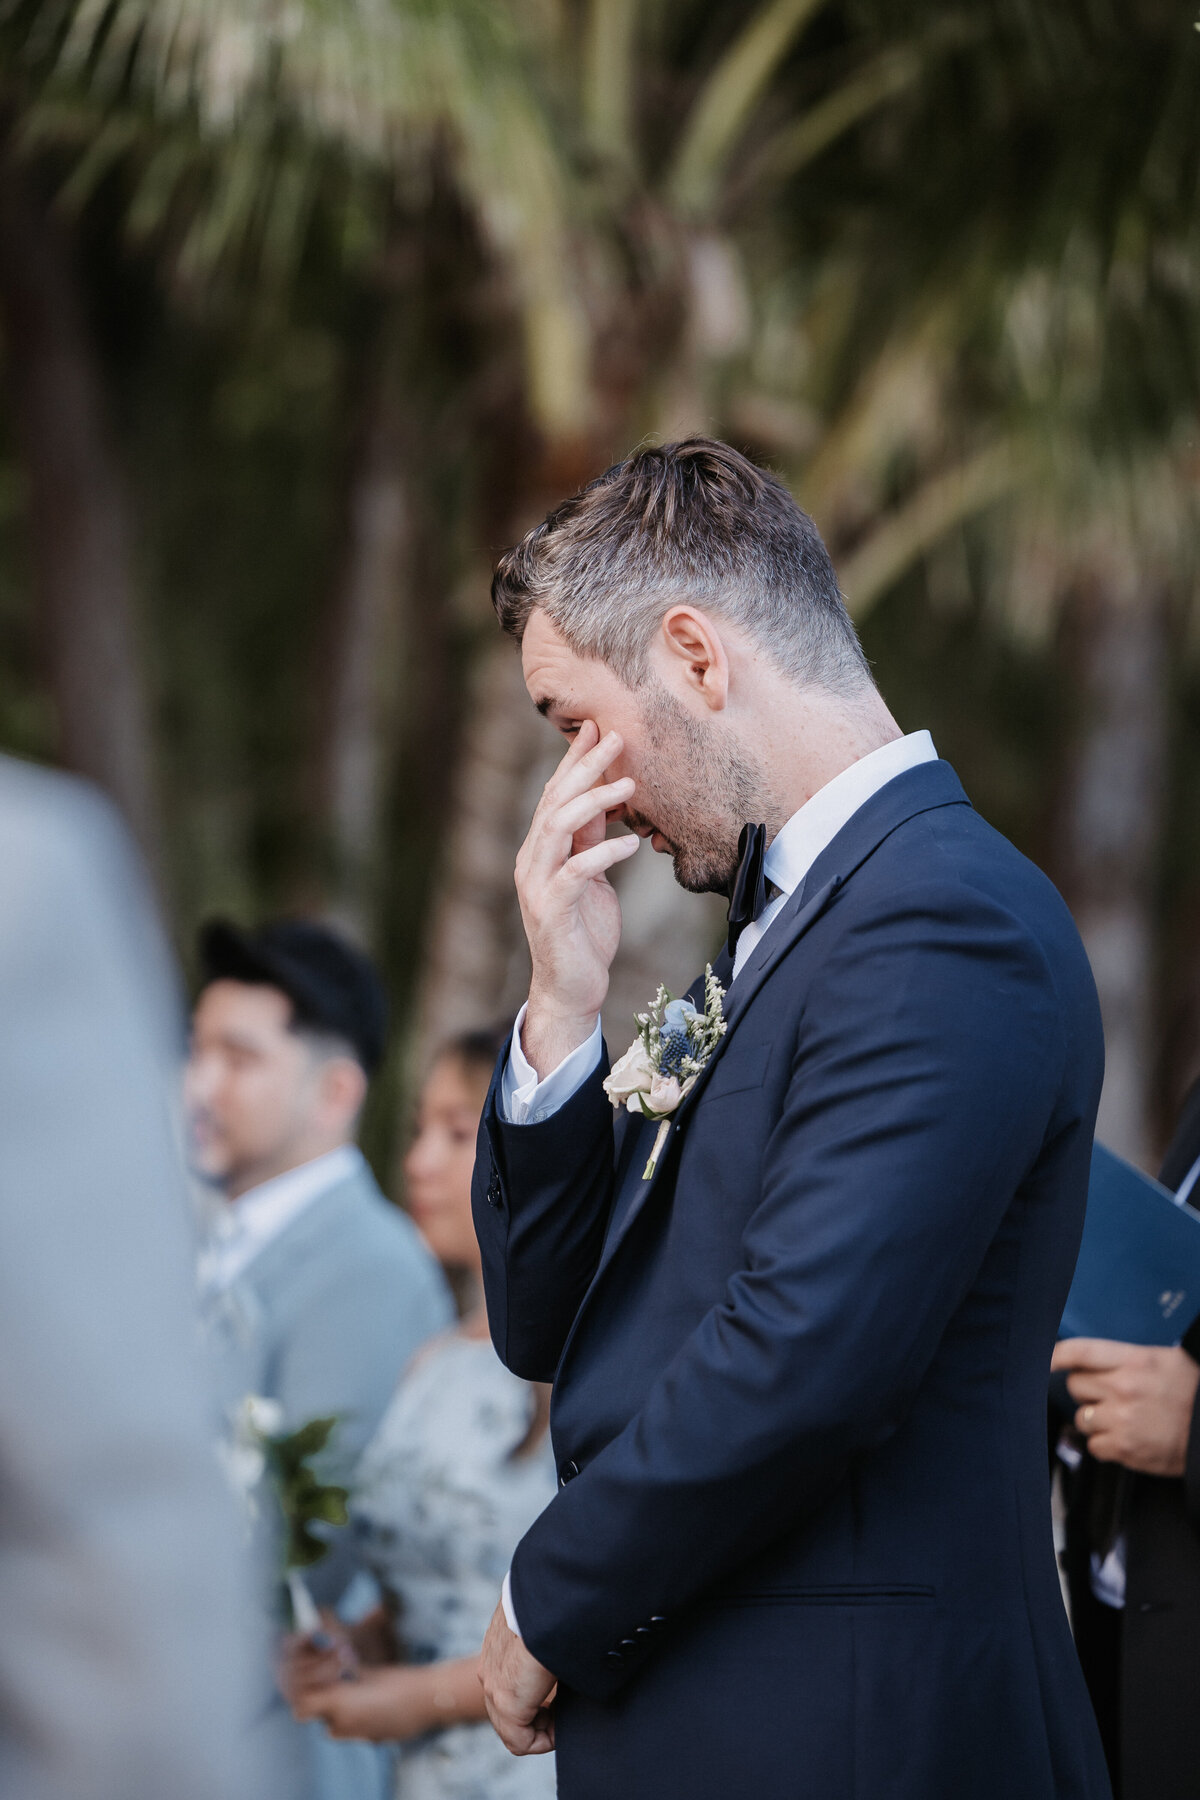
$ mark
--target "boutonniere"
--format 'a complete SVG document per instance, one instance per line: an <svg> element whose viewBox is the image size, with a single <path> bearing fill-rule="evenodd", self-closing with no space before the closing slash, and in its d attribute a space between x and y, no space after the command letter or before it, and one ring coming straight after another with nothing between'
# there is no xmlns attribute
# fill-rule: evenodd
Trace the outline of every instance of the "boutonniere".
<svg viewBox="0 0 1200 1800"><path fill-rule="evenodd" d="M675 999L661 985L647 1013L635 1015L639 1035L602 1084L615 1109L623 1105L630 1111L660 1122L651 1154L643 1173L643 1181L651 1177L670 1128L671 1118L696 1081L727 1028L723 1010L725 990L708 965L705 974L705 1004L702 1012L686 1000Z"/></svg>

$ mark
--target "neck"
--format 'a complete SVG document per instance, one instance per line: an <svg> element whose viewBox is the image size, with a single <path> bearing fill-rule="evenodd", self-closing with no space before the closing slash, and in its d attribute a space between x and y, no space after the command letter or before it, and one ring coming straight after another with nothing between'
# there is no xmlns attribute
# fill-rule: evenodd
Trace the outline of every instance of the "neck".
<svg viewBox="0 0 1200 1800"><path fill-rule="evenodd" d="M341 1139L336 1141L294 1147L290 1150L280 1152L253 1165L241 1168L227 1176L222 1185L227 1200L231 1202L238 1200L250 1191L278 1177L303 1167L346 1145L351 1140Z"/></svg>
<svg viewBox="0 0 1200 1800"><path fill-rule="evenodd" d="M799 689L781 682L779 692L766 692L756 715L766 727L767 741L762 745L761 762L765 777L762 813L770 840L801 807L846 768L904 735L874 687L849 700L812 688Z"/></svg>

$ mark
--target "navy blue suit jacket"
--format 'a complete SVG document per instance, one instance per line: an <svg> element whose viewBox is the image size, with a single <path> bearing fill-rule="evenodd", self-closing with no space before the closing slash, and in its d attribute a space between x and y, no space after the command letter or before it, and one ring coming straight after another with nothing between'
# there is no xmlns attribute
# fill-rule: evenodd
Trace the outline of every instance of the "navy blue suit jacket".
<svg viewBox="0 0 1200 1800"><path fill-rule="evenodd" d="M678 1114L652 1180L642 1174L655 1126L611 1111L598 1072L548 1121L515 1127L499 1118L494 1082L482 1126L474 1196L494 1344L515 1373L555 1381L552 1426L562 1486L515 1553L514 1603L529 1649L559 1676L558 1762L564 1800L812 1796L814 1800L1103 1800L1108 1781L1062 1604L1052 1549L1045 1444L1046 1372L1081 1233L1103 1048L1094 984L1073 922L1051 883L974 813L949 765L934 762L897 776L852 816L751 954L726 998L727 1034Z"/></svg>

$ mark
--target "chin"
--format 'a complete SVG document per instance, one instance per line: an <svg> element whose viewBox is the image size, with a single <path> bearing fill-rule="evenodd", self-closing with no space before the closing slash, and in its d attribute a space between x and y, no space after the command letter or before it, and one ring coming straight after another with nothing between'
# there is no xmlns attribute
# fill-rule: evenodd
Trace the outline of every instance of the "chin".
<svg viewBox="0 0 1200 1800"><path fill-rule="evenodd" d="M673 859L674 874L677 884L686 891L697 894L712 893L725 897L730 894L736 869L718 869L712 865L689 859L685 852L677 852Z"/></svg>
<svg viewBox="0 0 1200 1800"><path fill-rule="evenodd" d="M211 1151L207 1152L194 1150L188 1158L188 1166L193 1176L210 1185L222 1186L230 1179L234 1172L229 1159Z"/></svg>

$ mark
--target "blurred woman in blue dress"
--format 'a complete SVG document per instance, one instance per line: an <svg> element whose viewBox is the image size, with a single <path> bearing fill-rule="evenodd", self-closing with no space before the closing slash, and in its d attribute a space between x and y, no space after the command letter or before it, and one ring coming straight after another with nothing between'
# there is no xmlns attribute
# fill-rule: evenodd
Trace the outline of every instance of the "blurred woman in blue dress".
<svg viewBox="0 0 1200 1800"><path fill-rule="evenodd" d="M361 1463L350 1505L361 1560L379 1582L385 1603L328 1652L295 1645L284 1669L284 1686L299 1718L322 1720L333 1736L399 1743L395 1800L552 1800L555 1790L554 1757L512 1758L488 1724L476 1673L479 1649L516 1544L555 1492L556 1479L548 1432L548 1391L517 1379L502 1366L491 1345L482 1298L480 1255L471 1218L470 1186L479 1117L500 1039L487 1033L454 1040L435 1060L422 1093L416 1134L405 1161L408 1202L415 1222L467 1300L458 1328L431 1341L411 1363Z"/></svg>

